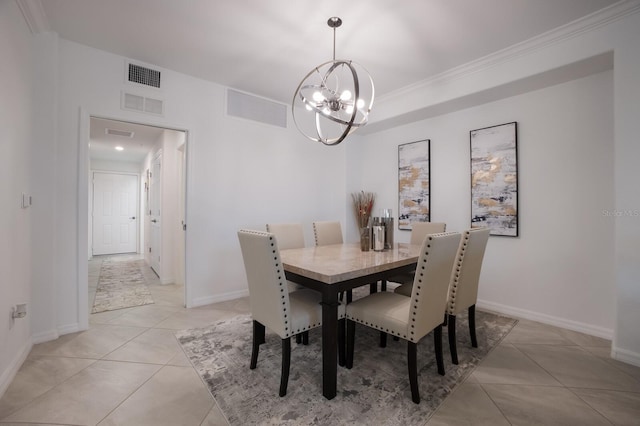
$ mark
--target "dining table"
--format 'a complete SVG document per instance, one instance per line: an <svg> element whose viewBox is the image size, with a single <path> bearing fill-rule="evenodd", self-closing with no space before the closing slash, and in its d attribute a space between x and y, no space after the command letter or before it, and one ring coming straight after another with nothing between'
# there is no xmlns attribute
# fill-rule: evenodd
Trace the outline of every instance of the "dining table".
<svg viewBox="0 0 640 426"><path fill-rule="evenodd" d="M339 294L358 287L383 281L395 275L415 270L418 260L421 246L404 243L396 243L390 248L380 251L362 251L360 243L339 244L281 250L280 255L285 273L286 279L321 293L322 317L322 372L323 396L327 399L333 399L337 392L338 345L338 306L340 305Z"/></svg>

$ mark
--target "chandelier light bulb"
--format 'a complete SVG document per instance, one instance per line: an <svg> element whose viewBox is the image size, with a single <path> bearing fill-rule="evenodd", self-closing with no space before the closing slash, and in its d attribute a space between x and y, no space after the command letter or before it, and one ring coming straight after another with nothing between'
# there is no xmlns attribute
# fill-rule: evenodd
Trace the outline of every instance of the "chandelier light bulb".
<svg viewBox="0 0 640 426"><path fill-rule="evenodd" d="M324 102L325 98L322 94L321 92L317 91L315 92L314 92L312 97L315 102L320 103Z"/></svg>
<svg viewBox="0 0 640 426"><path fill-rule="evenodd" d="M341 95L340 98L342 101L347 101L351 99L352 93L348 90L344 90Z"/></svg>

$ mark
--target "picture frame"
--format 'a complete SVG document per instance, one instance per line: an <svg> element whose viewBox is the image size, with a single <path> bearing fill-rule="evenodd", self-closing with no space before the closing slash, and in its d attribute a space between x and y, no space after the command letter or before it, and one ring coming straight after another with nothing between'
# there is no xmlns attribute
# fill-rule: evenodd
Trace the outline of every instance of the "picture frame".
<svg viewBox="0 0 640 426"><path fill-rule="evenodd" d="M398 230L411 230L411 222L420 221L430 221L430 140L427 139L404 144L398 146Z"/></svg>
<svg viewBox="0 0 640 426"><path fill-rule="evenodd" d="M519 237L518 191L517 138L517 121L503 124L487 127L470 131L471 189L471 227L490 227L490 235L498 236Z"/></svg>

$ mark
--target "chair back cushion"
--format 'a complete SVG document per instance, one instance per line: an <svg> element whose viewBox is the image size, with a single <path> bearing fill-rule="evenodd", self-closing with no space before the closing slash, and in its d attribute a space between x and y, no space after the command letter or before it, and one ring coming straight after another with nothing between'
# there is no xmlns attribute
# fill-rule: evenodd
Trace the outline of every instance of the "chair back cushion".
<svg viewBox="0 0 640 426"><path fill-rule="evenodd" d="M281 224L267 224L266 227L267 232L274 234L278 242L279 249L282 250L297 248L305 248L304 233L302 224L296 223L283 223Z"/></svg>
<svg viewBox="0 0 640 426"><path fill-rule="evenodd" d="M238 234L249 287L251 312L254 320L259 322L283 338L291 336L291 329L289 323L290 311L290 301L283 266L280 259L277 241L274 235L266 232L250 230L239 230Z"/></svg>
<svg viewBox="0 0 640 426"><path fill-rule="evenodd" d="M330 245L335 244L343 244L343 237L340 222L336 221L325 221L323 222L313 222L314 235L315 239L316 246Z"/></svg>
<svg viewBox="0 0 640 426"><path fill-rule="evenodd" d="M424 240L416 269L411 296L411 303L408 322L408 341L418 342L421 338L443 322L446 310L449 282L457 250L460 243L461 233L449 233L429 234Z"/></svg>
<svg viewBox="0 0 640 426"><path fill-rule="evenodd" d="M411 222L411 233L410 244L421 245L425 239L426 235L438 233L444 233L446 230L446 223L438 222Z"/></svg>
<svg viewBox="0 0 640 426"><path fill-rule="evenodd" d="M476 303L477 299L479 279L484 255L490 232L489 228L474 228L465 231L460 242L453 271L450 278L448 305L447 312L452 315L456 315Z"/></svg>

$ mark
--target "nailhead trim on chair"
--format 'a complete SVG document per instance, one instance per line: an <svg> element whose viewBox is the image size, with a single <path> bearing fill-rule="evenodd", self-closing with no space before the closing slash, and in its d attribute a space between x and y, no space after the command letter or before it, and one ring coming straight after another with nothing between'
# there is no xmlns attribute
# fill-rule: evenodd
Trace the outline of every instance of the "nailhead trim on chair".
<svg viewBox="0 0 640 426"><path fill-rule="evenodd" d="M279 258L280 257L276 255L275 244L273 240L273 235L268 238L271 242L271 246L275 248L272 251L274 257L276 272L278 275L279 285L280 289L283 308L282 312L283 316L283 321L285 325L284 332L285 330L285 339L294 335L289 329L288 324L288 312L286 306L284 291L286 283L282 276L282 272L281 263Z"/></svg>
<svg viewBox="0 0 640 426"><path fill-rule="evenodd" d="M465 255L466 249L470 235L470 231L464 231L462 245L458 259L456 259L456 272L452 281L450 285L450 289L451 295L449 304L448 309L448 314L454 315L455 311L455 306L456 300L455 296L457 291L457 287L459 283L461 267Z"/></svg>
<svg viewBox="0 0 640 426"><path fill-rule="evenodd" d="M419 265L419 276L417 280L415 293L416 295L415 304L411 312L412 317L410 326L410 338L404 337L404 338L412 342L417 343L417 341L415 338L415 318L417 314L418 305L421 287L423 280L425 267L425 263L428 261L428 257L429 253L430 243L433 239L433 235L440 235L438 234L431 234L427 237L429 242L426 246L427 250L425 253L424 262Z"/></svg>

